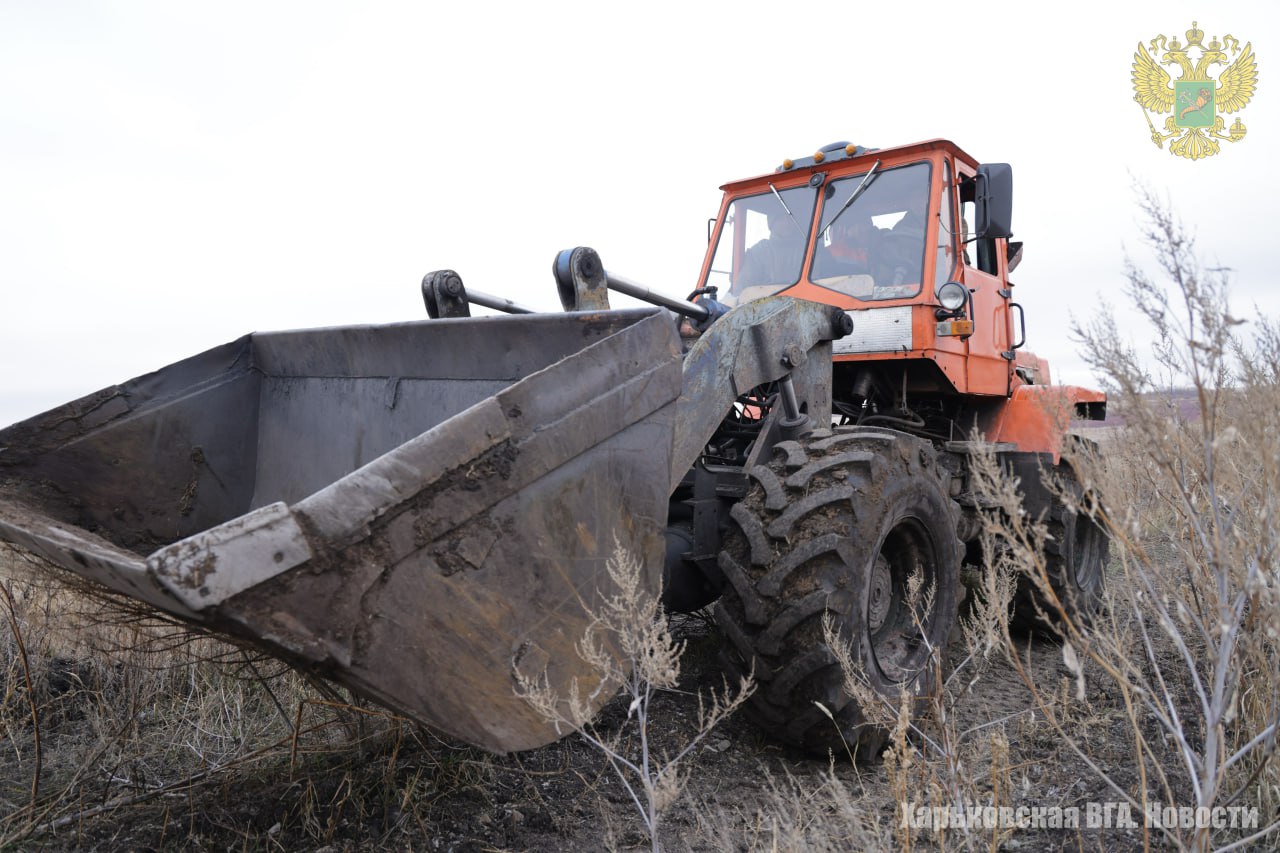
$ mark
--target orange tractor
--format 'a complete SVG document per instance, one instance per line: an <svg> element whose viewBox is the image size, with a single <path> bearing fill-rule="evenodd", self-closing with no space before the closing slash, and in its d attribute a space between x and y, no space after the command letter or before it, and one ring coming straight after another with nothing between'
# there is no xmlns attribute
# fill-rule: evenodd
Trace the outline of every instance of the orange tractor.
<svg viewBox="0 0 1280 853"><path fill-rule="evenodd" d="M732 649L726 659L733 670L754 672L761 685L751 705L755 717L784 741L820 750L847 742L865 753L877 750L884 737L843 690L840 668L821 631L822 616L830 614L872 689L891 698L903 687L928 695L956 613L961 560L979 560L980 502L970 487L969 461L975 435L992 444L1009 475L1019 477L1028 513L1046 517L1051 538L1045 560L1058 601L1074 616L1086 617L1098 604L1108 543L1098 523L1055 500L1045 480L1053 476L1080 490L1061 455L1069 420L1105 418L1105 395L1084 388L1049 385L1048 363L1024 351L1025 321L1008 277L1021 259L1022 243L1011 241L1011 169L1005 164L980 165L950 141L936 140L879 151L839 142L761 176L728 184L699 284L729 306L776 294L838 306L852 318L853 333L835 341L829 385L814 384L800 413L819 428L786 435L788 394L771 406L758 390L744 399L674 494L666 591L669 605L688 610L719 596L716 614ZM1017 591L1014 620L1030 627L1042 621L1032 585L1023 579Z"/></svg>
<svg viewBox="0 0 1280 853"><path fill-rule="evenodd" d="M1028 513L1046 517L1052 537L1047 561L1057 598L1074 614L1085 615L1097 604L1107 543L1095 521L1054 500L1046 476L1072 477L1060 454L1071 417L1101 418L1106 398L1084 389L1048 385L1048 365L1021 351L1023 322L1008 279L1022 247L1010 241L1011 179L1007 165L980 165L948 141L876 151L839 143L756 178L728 184L698 287L686 301L664 297L606 270L593 250L578 248L558 255L553 269L565 313L537 314L466 289L452 270L432 272L421 283L429 321L252 334L0 430L0 537L192 625L248 643L468 742L497 752L533 748L562 734L516 695L513 672L535 673L562 696L589 673L574 648L611 583L603 564L620 548L637 556L670 610L694 610L715 602L729 667L761 681L751 712L777 738L817 751L846 742L872 754L884 736L848 694L821 625L828 615L874 691L929 693L956 615L961 561L979 555L980 504L969 484L975 433L993 446L1010 474L1020 477ZM659 308L610 310L610 289L659 304ZM1017 600L1019 619L1036 620L1035 592L1024 585ZM518 315L469 317L470 301Z"/></svg>

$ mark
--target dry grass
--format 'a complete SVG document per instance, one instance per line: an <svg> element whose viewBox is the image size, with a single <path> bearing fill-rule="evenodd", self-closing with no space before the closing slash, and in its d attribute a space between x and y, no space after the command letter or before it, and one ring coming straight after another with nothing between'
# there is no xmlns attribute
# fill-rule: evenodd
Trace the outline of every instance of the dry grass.
<svg viewBox="0 0 1280 853"><path fill-rule="evenodd" d="M428 736L385 711L357 705L277 662L138 611L125 602L91 593L56 569L8 548L0 551L0 606L7 622L0 673L0 733L7 756L0 774L0 848L95 846L109 832L111 845L199 844L205 835L259 838L284 849L292 838L322 843L340 829L330 815L384 810L388 798L411 801L421 793L421 775L408 781L396 777L397 755L405 744ZM279 809L249 808L258 821L244 822L245 799L283 783L293 792ZM459 784L482 779L485 763L471 758L457 761Z"/></svg>

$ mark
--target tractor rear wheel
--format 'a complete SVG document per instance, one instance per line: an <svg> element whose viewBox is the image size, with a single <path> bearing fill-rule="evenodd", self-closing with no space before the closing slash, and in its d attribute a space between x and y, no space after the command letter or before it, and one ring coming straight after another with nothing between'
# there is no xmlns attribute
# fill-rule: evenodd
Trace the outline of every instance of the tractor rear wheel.
<svg viewBox="0 0 1280 853"><path fill-rule="evenodd" d="M1073 498L1071 503L1085 511L1078 511L1057 498L1050 505L1046 519L1049 537L1045 544L1043 557L1049 583L1067 616L1080 628L1088 627L1101 604L1104 582L1104 572L1109 550L1109 541L1097 517L1092 498L1086 495L1073 470L1065 462L1053 468L1052 474ZM1012 626L1027 631L1054 631L1061 618L1056 606L1046 600L1026 574L1019 574L1013 605Z"/></svg>
<svg viewBox="0 0 1280 853"><path fill-rule="evenodd" d="M855 427L816 431L803 439L778 443L772 463L752 469L753 489L731 511L732 522L719 561L727 582L716 616L727 638L723 662L733 675L753 673L759 685L746 712L774 738L813 752L850 751L860 761L876 757L889 734L883 709L867 709L849 692L837 652L853 662L853 676L892 716L904 689L913 697L913 713L923 710L936 686L957 607L958 575L963 548L956 536L959 513L930 443L893 430ZM824 635L823 620L829 618L841 648L833 649Z"/></svg>

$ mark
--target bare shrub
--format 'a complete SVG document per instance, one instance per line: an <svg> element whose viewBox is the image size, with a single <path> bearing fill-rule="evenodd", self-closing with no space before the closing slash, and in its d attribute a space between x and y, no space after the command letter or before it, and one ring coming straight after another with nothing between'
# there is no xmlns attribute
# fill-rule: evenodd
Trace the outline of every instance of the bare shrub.
<svg viewBox="0 0 1280 853"><path fill-rule="evenodd" d="M545 673L524 673L515 667L518 694L560 731L573 731L605 756L633 803L654 851L660 850L658 830L662 814L681 796L687 778L681 764L715 727L742 704L754 688L749 678L704 699L700 694L694 730L673 753L657 754L650 740L654 694L677 688L684 645L673 639L658 597L645 588L645 573L639 560L615 541L615 550L605 566L615 592L603 598L576 650L593 674L593 682L584 696L580 682L574 679L568 696L560 696L550 687ZM626 720L634 725L607 732L592 720L594 699L620 691L627 701Z"/></svg>
<svg viewBox="0 0 1280 853"><path fill-rule="evenodd" d="M1112 541L1111 589L1104 612L1088 629L1058 612L1065 665L1071 673L1076 703L1084 700L1086 678L1101 678L1119 695L1125 709L1138 781L1127 785L1077 737L1070 735L1061 703L1032 678L1015 641L1009 640L1011 658L1034 696L1037 708L1095 774L1142 815L1152 806L1183 804L1206 808L1233 805L1255 806L1261 818L1256 831L1159 825L1167 841L1186 850L1230 849L1255 843L1280 827L1280 771L1274 759L1280 704L1277 639L1280 634L1280 514L1280 334L1274 321L1260 317L1247 324L1228 309L1228 271L1203 267L1191 238L1161 201L1142 189L1139 204L1149 223L1145 235L1165 280L1157 283L1131 261L1127 271L1129 300L1147 320L1157 340L1152 372L1109 311L1077 329L1086 359L1105 382L1112 405L1123 417L1124 429L1106 439L1105 460L1082 445L1069 445L1063 453L1100 504L1078 502L1079 512L1099 512ZM980 491L1003 511L990 515L987 534L1003 561L1029 576L1050 595L1041 554L1046 531L1040 521L1019 513L1017 496L990 456L977 470Z"/></svg>

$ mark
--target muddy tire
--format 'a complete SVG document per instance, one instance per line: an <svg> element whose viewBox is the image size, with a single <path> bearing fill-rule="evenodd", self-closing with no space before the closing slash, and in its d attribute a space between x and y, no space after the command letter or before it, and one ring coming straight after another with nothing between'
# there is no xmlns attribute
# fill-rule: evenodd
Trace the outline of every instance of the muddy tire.
<svg viewBox="0 0 1280 853"><path fill-rule="evenodd" d="M843 428L818 431L800 441L780 442L769 465L752 469L752 491L731 510L732 523L718 562L728 583L715 613L727 639L723 663L732 675L753 672L759 686L745 710L768 734L788 744L818 753L852 751L859 762L875 758L889 734L879 713L868 714L845 689L842 668L823 636L823 617L829 613L862 681L896 709L903 686L915 697L916 712L922 710L934 688L957 607L958 571L964 548L955 535L959 516L931 444L885 428ZM914 573L924 581L912 600L907 580Z"/></svg>
<svg viewBox="0 0 1280 853"><path fill-rule="evenodd" d="M1058 499L1050 505L1046 521L1049 537L1045 545L1044 559L1049 582L1067 614L1079 628L1088 628L1101 605L1104 583L1104 572L1109 550L1109 541L1095 514L1074 511ZM1019 574L1013 605L1011 626L1027 632L1057 632L1057 608L1045 600L1027 575ZM1052 472L1077 499L1078 505L1087 509L1090 504L1070 466L1060 463ZM1051 618L1045 620L1040 612Z"/></svg>

